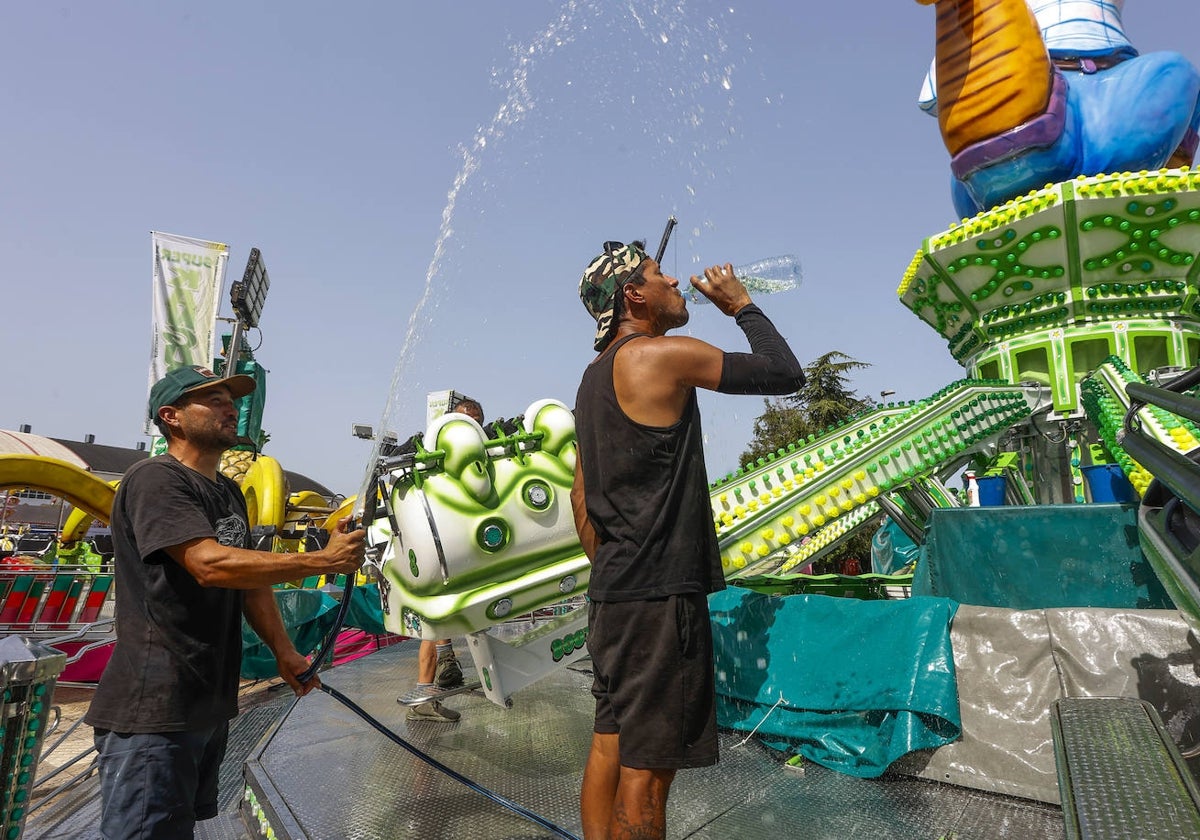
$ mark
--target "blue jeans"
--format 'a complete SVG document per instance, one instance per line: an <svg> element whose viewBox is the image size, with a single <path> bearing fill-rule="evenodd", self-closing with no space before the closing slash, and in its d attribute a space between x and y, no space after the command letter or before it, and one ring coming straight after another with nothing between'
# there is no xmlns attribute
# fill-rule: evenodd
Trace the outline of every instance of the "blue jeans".
<svg viewBox="0 0 1200 840"><path fill-rule="evenodd" d="M215 817L218 812L218 772L226 750L228 721L202 730L164 733L121 733L100 729L95 730L94 739L99 755L98 763L102 793L101 836L106 840L193 840L195 821Z"/></svg>

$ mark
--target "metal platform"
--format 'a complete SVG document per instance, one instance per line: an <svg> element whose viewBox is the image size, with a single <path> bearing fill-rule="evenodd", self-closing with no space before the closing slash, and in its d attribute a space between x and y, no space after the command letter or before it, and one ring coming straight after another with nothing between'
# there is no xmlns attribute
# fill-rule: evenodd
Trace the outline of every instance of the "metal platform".
<svg viewBox="0 0 1200 840"><path fill-rule="evenodd" d="M196 840L249 840L257 835L247 830L238 807L244 791L243 764L261 742L265 733L281 719L293 703L292 693L286 689L274 693L270 700L245 710L231 724L226 756L220 770L218 803L223 812L221 816L197 824ZM64 785L61 793L48 801L34 801L22 836L23 840L99 840L100 802L99 777L90 763L96 756L83 755L77 767L79 779ZM55 780L51 787L63 784L62 778Z"/></svg>
<svg viewBox="0 0 1200 840"><path fill-rule="evenodd" d="M254 840L267 835L256 817L268 815L273 837L283 840L370 840L402 837L507 840L555 837L551 830L509 810L385 738L335 699L319 691L297 701L282 691L269 704L252 707L232 722L229 750L220 777L221 816L197 824L197 840ZM721 761L716 767L679 772L668 805L668 837L706 840L863 837L912 840L1062 837L1065 822L1058 807L900 776L864 781L807 763L802 775L783 768L785 757L735 733L721 733ZM322 673L322 678L419 750L472 782L514 802L570 834L579 836L578 793L591 734L593 704L586 665L557 673L516 694L509 710L469 692L442 701L463 713L459 723L405 722L406 707L397 702L415 684L418 643L404 642ZM94 774L59 798L30 815L24 836L28 840L94 840L99 816L98 782ZM247 803L249 790L259 815Z"/></svg>
<svg viewBox="0 0 1200 840"><path fill-rule="evenodd" d="M245 763L245 779L255 801L279 838L476 838L520 840L555 836L552 831L507 809L384 738L342 704L324 693L315 693L295 703ZM809 764L802 775L783 769L784 756L735 733L722 733L720 765L678 773L668 806L668 838L839 838L850 837L982 840L1063 836L1064 822L1059 808L905 777L860 780ZM579 836L578 793L592 730L591 678L584 668L562 671L513 696L513 708L506 709L468 693L445 702L463 714L459 723L405 722L405 707L396 702L416 681L417 644L405 642L324 673L321 677L415 747L469 780L516 803L570 833Z"/></svg>
<svg viewBox="0 0 1200 840"><path fill-rule="evenodd" d="M1067 838L1151 840L1200 836L1200 789L1154 708L1147 702L1130 698L1065 698L1054 703L1051 721L1062 793Z"/></svg>

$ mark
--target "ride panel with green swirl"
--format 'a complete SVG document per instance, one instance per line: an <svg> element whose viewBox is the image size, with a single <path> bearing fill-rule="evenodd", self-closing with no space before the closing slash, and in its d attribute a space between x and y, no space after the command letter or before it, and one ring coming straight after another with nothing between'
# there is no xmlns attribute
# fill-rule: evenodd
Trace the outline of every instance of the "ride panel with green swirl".
<svg viewBox="0 0 1200 840"><path fill-rule="evenodd" d="M903 303L947 340L951 354L974 377L1017 383L1030 380L1050 387L1056 413L1079 414L1077 385L1109 355L1115 355L1134 371L1191 366L1200 352L1200 317L1197 292L1200 248L1200 171L1176 170L1083 177L1039 190L978 215L926 240L911 263L897 292Z"/></svg>
<svg viewBox="0 0 1200 840"><path fill-rule="evenodd" d="M381 486L385 515L376 518L370 533L371 542L385 544L381 560L386 626L394 632L434 639L476 631L586 590L591 568L578 543L569 496L575 469L575 436L573 414L561 401L543 400L531 404L517 433L492 439L473 419L457 413L435 418L422 438L428 445L384 478Z"/></svg>

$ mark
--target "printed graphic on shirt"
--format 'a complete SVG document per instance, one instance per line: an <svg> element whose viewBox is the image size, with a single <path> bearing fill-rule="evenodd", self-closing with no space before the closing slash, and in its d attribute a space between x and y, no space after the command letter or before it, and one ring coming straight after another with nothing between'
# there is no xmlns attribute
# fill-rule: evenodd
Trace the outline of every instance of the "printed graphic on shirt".
<svg viewBox="0 0 1200 840"><path fill-rule="evenodd" d="M226 546L240 547L245 545L247 533L246 521L239 516L234 515L219 519L216 523L216 534L219 543Z"/></svg>

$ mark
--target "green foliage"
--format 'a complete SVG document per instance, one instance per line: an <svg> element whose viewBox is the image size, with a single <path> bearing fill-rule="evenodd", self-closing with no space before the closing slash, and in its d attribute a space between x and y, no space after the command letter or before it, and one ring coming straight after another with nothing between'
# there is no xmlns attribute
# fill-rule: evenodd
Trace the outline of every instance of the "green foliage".
<svg viewBox="0 0 1200 840"><path fill-rule="evenodd" d="M784 398L800 410L817 433L855 414L874 406L874 401L870 397L860 398L848 387L850 371L868 368L871 364L858 361L839 351L828 351L805 368L806 384L795 394Z"/></svg>
<svg viewBox="0 0 1200 840"><path fill-rule="evenodd" d="M754 422L754 438L740 457L739 464L745 465L754 461L791 443L802 439L816 432L800 411L787 405L783 399L763 399L764 411Z"/></svg>
<svg viewBox="0 0 1200 840"><path fill-rule="evenodd" d="M743 465L811 435L818 436L836 423L875 406L871 397L861 398L849 387L849 375L851 371L868 368L871 364L858 361L839 351L829 351L805 367L806 383L797 393L764 402L764 413L755 420L753 440L738 462Z"/></svg>

